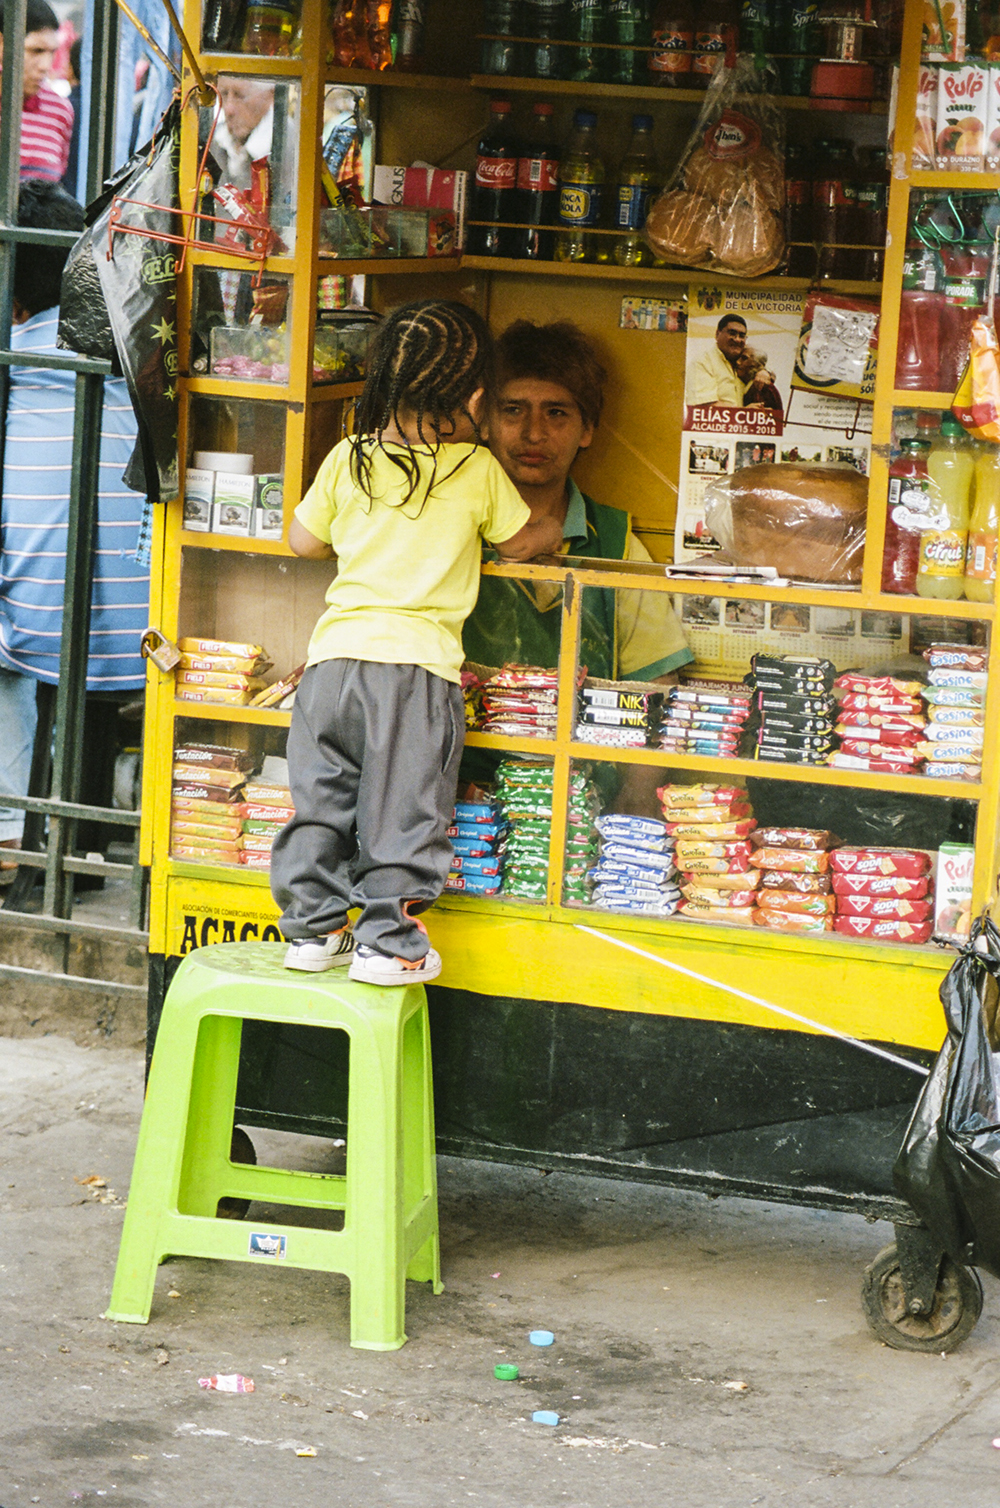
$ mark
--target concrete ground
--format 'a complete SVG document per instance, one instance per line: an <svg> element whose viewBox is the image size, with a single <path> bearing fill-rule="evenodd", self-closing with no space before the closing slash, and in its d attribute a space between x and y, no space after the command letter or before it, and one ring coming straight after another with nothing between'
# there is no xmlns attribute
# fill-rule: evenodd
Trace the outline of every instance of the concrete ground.
<svg viewBox="0 0 1000 1508"><path fill-rule="evenodd" d="M858 1307L862 1270L892 1231L853 1218L578 1177L443 1159L440 1178L445 1294L409 1285L406 1347L393 1354L352 1351L347 1343L347 1283L317 1274L185 1260L161 1268L148 1327L104 1322L141 1104L141 1055L47 1035L0 1042L0 1505L93 1503L228 1508L277 1503L297 1508L445 1508L664 1508L997 1508L1000 1488L1000 1295L987 1277L985 1314L965 1346L945 1358L889 1350L872 1339ZM259 1154L297 1166L329 1167L339 1152L328 1143L253 1132ZM252 1396L201 1391L198 1377L237 1371L255 1379ZM521 1382L494 1381L495 1362L517 1361ZM527 1333L538 1326L556 1333L549 1350L530 1347ZM557 1410L563 1420L555 1429L530 1421L537 1408Z"/></svg>

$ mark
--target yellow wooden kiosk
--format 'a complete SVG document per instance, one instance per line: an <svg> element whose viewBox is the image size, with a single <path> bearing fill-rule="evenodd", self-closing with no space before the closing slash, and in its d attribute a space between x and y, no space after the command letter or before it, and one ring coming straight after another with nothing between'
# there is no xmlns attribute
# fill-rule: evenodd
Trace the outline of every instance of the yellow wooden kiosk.
<svg viewBox="0 0 1000 1508"><path fill-rule="evenodd" d="M547 898L540 903L447 896L428 919L446 969L431 998L441 1150L845 1209L896 1220L901 1250L876 1273L872 1313L889 1343L941 1351L966 1334L978 1315L975 1278L926 1251L891 1186L890 1168L920 1080L913 1074L742 998L748 994L926 1066L944 1036L937 990L953 955L936 946L877 945L832 934L783 936L674 918L656 922L562 903L569 774L582 764L643 765L792 791L801 811L839 791L844 803L910 798L936 832L957 821L976 843L974 913L990 901L996 885L1000 750L988 741L980 783L601 747L574 738L580 609L587 592L704 593L701 581L668 580L659 567L570 558L557 566L486 566L488 573L551 583L562 596L558 729L552 739L520 740L471 732L469 746L550 758L555 787ZM321 250L320 131L336 90L367 89L379 162L426 161L469 168L490 94L551 99L563 124L573 104L592 101L619 143L624 113L653 110L665 151L679 152L702 97L692 92L477 75L474 17L431 5L426 56L435 71L369 73L326 66L325 4L304 0L299 57L199 56L205 74L274 84L275 120L282 116L283 253L267 259L266 280L288 286L289 359L286 381L237 380L196 369L197 313L206 278L245 277L248 264L213 248L189 252L180 289L181 465L191 467L195 451L251 452L256 473L283 473L285 526L325 451L338 439L357 383L314 382L317 281L365 275L367 302L377 309L431 294L476 301L499 331L514 317L574 319L601 338L613 375L606 420L576 474L585 490L629 512L655 560L670 557L684 365L684 335L664 332L631 344L617 322L621 297L682 294L692 275L683 269L463 258L333 260ZM149 668L143 812L144 861L151 866L151 1035L173 967L190 950L216 942L279 937L267 874L171 858L171 763L178 741L199 739L282 755L289 712L176 701L172 674ZM893 392L899 299L911 195L923 189L998 190L1000 175L911 171L923 4L907 0L892 169L864 572L860 590L713 586L723 600L800 604L981 623L990 643L987 728L1000 719L1000 662L990 634L994 605L888 597L879 586L894 408L948 409L951 394ZM283 541L187 529L180 498L157 511L152 622L169 641L188 635L264 643L279 675L299 663L324 595L329 566L294 558ZM316 1060L309 1041L253 1038L248 1027L240 1092L241 1122L335 1134L341 1068ZM182 186L190 201L198 157L197 111L187 111L182 146ZM808 141L828 126L800 98L784 100L789 120ZM871 142L886 125L877 112L835 118L838 131L860 124ZM200 35L199 0L187 0L186 32ZM808 280L771 277L763 285L804 291ZM877 293L877 284L832 285L843 291Z"/></svg>

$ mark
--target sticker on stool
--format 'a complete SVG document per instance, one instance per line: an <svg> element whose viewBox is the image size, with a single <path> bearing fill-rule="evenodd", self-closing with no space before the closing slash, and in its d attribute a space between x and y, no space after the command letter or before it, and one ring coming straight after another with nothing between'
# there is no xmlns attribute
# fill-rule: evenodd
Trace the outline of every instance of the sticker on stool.
<svg viewBox="0 0 1000 1508"><path fill-rule="evenodd" d="M279 1260L284 1258L286 1254L287 1238L283 1235L275 1235L259 1232L250 1232L248 1250L250 1257L263 1257Z"/></svg>

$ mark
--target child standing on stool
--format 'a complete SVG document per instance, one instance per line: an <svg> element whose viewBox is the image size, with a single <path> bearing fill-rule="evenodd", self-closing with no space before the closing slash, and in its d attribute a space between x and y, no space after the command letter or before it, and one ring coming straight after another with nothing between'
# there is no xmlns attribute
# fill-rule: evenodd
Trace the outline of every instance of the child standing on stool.
<svg viewBox="0 0 1000 1508"><path fill-rule="evenodd" d="M435 979L442 963L417 918L442 892L453 855L446 831L451 822L465 725L460 678L463 626L477 599L482 536L510 560L558 550L563 532L547 518L532 524L529 509L482 441L480 421L493 394L492 338L479 315L459 303L427 302L403 306L385 319L371 348L368 375L357 408L357 434L333 447L294 516L288 540L296 555L336 559L338 569L309 645L307 667L296 694L287 752L295 816L274 841L270 878L288 947L285 966L314 972L349 963L351 979L393 986ZM347 925L348 907L362 908L352 934Z"/></svg>

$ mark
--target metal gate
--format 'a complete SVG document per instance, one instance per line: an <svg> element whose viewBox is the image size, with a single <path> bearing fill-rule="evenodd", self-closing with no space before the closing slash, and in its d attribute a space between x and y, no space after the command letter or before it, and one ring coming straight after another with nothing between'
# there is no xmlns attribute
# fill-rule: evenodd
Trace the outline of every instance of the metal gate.
<svg viewBox="0 0 1000 1508"><path fill-rule="evenodd" d="M17 228L26 0L5 0L2 82L0 86L0 466L11 366L34 366L76 374L64 600L58 687L40 684L38 731L28 797L0 794L0 804L26 810L22 848L4 852L19 862L18 874L0 906L0 929L17 928L56 934L63 942L63 972L49 973L0 962L0 977L31 977L110 995L145 995L143 986L66 973L72 939L89 936L145 946L146 876L138 861L139 812L81 802L90 612L104 387L110 364L70 354L58 357L11 350L14 253L16 245L72 246L75 233ZM86 146L86 203L95 198L112 168L119 17L114 0L96 0L89 8L92 40L89 117L81 134L81 150ZM94 875L130 883L129 921L126 927L73 918L75 875ZM132 862L105 862L78 852L79 823L96 822L122 828L132 847ZM45 872L41 911L29 910L39 869Z"/></svg>

